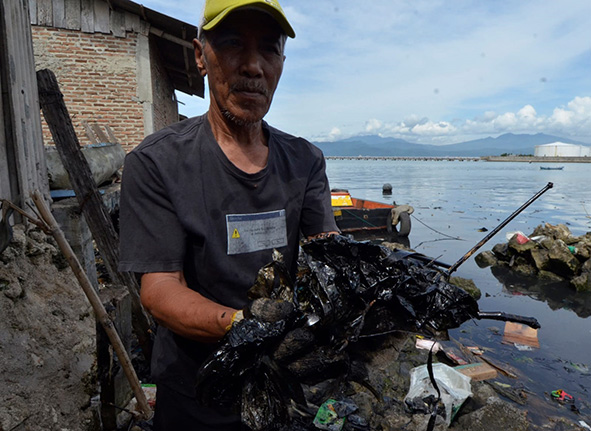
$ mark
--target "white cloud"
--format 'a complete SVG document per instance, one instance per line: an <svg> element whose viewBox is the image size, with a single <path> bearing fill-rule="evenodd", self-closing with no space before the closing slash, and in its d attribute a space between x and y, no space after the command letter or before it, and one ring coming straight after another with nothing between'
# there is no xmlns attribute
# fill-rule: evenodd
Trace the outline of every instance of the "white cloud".
<svg viewBox="0 0 591 431"><path fill-rule="evenodd" d="M330 132L328 137L329 137L330 140L335 140L341 137L342 135L342 133L340 129L336 127L333 127Z"/></svg>
<svg viewBox="0 0 591 431"><path fill-rule="evenodd" d="M371 119L366 122L365 132L405 139L413 142L439 144L448 143L455 143L488 135L497 135L505 133L525 133L529 134L544 133L588 141L591 137L591 97L576 97L564 107L555 108L551 116L538 115L536 109L529 103L515 112L507 112L500 114L488 111L471 120L461 120L453 123L444 121L435 121L415 115L407 116L404 121L397 123Z"/></svg>
<svg viewBox="0 0 591 431"><path fill-rule="evenodd" d="M366 121L365 130L366 132L371 133L379 133L383 126L382 122L376 119L370 119Z"/></svg>
<svg viewBox="0 0 591 431"><path fill-rule="evenodd" d="M412 133L422 136L439 136L452 134L457 130L454 126L449 123L445 122L435 122L429 121L426 123L417 125L412 128Z"/></svg>
<svg viewBox="0 0 591 431"><path fill-rule="evenodd" d="M564 131L569 129L576 134L591 134L591 97L577 97L567 104L567 108L558 108L554 109L552 116L548 119L549 127L559 131Z"/></svg>

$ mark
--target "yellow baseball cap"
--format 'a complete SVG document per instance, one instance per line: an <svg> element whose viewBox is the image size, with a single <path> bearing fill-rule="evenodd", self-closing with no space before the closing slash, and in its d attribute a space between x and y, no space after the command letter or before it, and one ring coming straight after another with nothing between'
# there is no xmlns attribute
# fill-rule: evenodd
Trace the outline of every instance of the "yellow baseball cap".
<svg viewBox="0 0 591 431"><path fill-rule="evenodd" d="M211 30L223 20L230 13L238 8L247 7L254 7L262 9L271 15L277 22L289 37L295 38L295 33L288 21L278 1L276 0L206 0L203 17L202 30Z"/></svg>

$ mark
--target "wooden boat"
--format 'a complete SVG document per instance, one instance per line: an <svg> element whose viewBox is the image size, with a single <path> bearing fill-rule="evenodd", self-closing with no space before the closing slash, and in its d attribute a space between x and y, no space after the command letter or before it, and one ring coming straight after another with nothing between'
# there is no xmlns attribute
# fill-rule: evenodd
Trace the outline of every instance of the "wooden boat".
<svg viewBox="0 0 591 431"><path fill-rule="evenodd" d="M543 170L561 170L565 167L562 166L558 167L550 167L540 166L540 169Z"/></svg>
<svg viewBox="0 0 591 431"><path fill-rule="evenodd" d="M414 210L410 205L395 205L360 199L352 197L347 190L331 190L331 197L334 217L338 227L343 233L351 233L369 231L386 231L404 237L409 235L411 228L411 224L410 215Z"/></svg>

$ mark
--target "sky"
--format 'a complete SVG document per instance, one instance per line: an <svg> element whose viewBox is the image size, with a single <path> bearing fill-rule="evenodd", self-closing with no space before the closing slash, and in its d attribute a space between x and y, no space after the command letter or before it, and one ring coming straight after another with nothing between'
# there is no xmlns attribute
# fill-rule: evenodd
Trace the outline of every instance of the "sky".
<svg viewBox="0 0 591 431"><path fill-rule="evenodd" d="M314 141L328 141L369 134L405 139L409 142L442 145L510 133L543 133L576 140L591 145L591 0L366 0L279 0L297 35L287 41L284 71L270 110L265 119L272 125L289 133ZM139 2L147 7L195 25L200 22L204 0L145 0ZM180 113L189 116L200 115L208 109L209 101L179 93Z"/></svg>

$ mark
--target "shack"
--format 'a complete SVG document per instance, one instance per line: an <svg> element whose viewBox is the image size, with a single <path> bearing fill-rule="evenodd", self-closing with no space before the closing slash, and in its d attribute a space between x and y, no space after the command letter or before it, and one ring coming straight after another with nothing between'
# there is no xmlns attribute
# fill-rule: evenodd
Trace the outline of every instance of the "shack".
<svg viewBox="0 0 591 431"><path fill-rule="evenodd" d="M126 150L130 150L147 135L177 121L179 116L175 91L203 97L205 84L195 65L192 43L197 31L196 27L128 0L28 0L36 69L51 69L56 75L77 134L82 144L86 143L84 122L108 125ZM52 142L50 132L44 123L43 137L46 144Z"/></svg>

